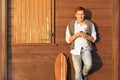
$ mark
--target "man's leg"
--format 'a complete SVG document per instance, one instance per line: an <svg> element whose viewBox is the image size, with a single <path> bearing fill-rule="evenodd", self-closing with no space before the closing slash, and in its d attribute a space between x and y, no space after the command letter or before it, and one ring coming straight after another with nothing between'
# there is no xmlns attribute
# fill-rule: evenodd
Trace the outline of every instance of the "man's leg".
<svg viewBox="0 0 120 80"><path fill-rule="evenodd" d="M82 50L82 55L83 65L84 63L83 68L83 72L82 70L83 76L89 75L88 74L88 73L90 70L92 66L92 60L91 51L87 50L83 51Z"/></svg>
<svg viewBox="0 0 120 80"><path fill-rule="evenodd" d="M74 65L75 73L75 80L83 80L82 77L81 66L82 68L81 57L80 55L72 55L73 67Z"/></svg>

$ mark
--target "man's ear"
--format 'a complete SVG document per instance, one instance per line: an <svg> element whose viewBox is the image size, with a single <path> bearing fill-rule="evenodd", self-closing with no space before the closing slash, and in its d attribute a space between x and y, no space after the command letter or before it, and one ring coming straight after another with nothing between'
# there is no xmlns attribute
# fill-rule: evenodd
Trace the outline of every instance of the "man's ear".
<svg viewBox="0 0 120 80"><path fill-rule="evenodd" d="M74 15L76 19L77 15L77 14L75 13Z"/></svg>

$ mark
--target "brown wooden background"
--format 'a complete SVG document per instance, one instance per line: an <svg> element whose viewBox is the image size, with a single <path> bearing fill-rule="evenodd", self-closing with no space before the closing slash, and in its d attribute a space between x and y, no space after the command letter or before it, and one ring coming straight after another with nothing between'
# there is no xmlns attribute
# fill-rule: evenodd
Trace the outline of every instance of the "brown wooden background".
<svg viewBox="0 0 120 80"><path fill-rule="evenodd" d="M67 25L69 21L71 21L74 15L74 9L79 6L82 6L86 8L92 12L92 19L96 24L96 25L100 40L98 41L96 45L97 51L93 53L93 70L92 68L91 73L88 77L89 80L120 80L117 77L116 79L116 75L120 75L120 73L116 73L118 69L120 71L120 64L119 67L116 65L120 63L120 62L116 61L116 56L120 55L113 51L116 51L116 47L118 51L119 46L116 46L116 43L120 43L119 42L115 42L118 37L120 42L120 37L115 35L119 34L119 30L117 30L118 24L116 27L116 22L113 20L118 18L114 17L117 16L117 12L119 8L115 7L119 0L56 0L55 3L55 45L15 45L7 44L7 58L5 57L4 57L3 53L6 53L5 50L4 44L8 42L4 42L5 38L5 32L2 20L6 20L2 18L3 14L1 11L3 11L0 6L0 14L2 14L0 17L0 27L0 36L3 35L0 40L0 53L1 51L0 57L2 57L0 62L1 66L0 70L1 74L0 79L4 80L6 78L3 78L5 74L4 75L3 65L7 65L8 69L7 68L8 72L7 74L8 76L8 80L55 80L54 69L54 64L56 57L60 52L64 52L65 54L69 56L69 61L70 59L68 70L69 68L68 80L74 80L74 72L73 67L71 61L71 57L69 52L70 48L65 42L65 33L66 25ZM3 61L4 63L4 59L7 59L8 63L6 64L2 63ZM7 38L8 41L11 38ZM4 0L0 0L0 2ZM119 7L118 4L117 7Z"/></svg>
<svg viewBox="0 0 120 80"><path fill-rule="evenodd" d="M8 26L8 33L9 31L8 35L10 35L7 37L12 38L8 41L12 43L9 44L17 44L34 43L48 43L52 42L51 37L51 31L52 33L51 26L52 26L51 23L52 23L51 18L52 14L50 13L52 13L51 6L52 0L23 0L25 1L19 0L9 0L7 1L8 5L7 4L8 8L8 14L7 12L8 16L8 24L7 22Z"/></svg>

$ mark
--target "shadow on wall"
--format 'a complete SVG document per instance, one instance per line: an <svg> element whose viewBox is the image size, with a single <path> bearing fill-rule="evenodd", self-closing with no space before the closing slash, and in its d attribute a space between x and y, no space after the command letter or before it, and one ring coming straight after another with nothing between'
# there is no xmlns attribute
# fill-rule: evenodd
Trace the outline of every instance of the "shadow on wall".
<svg viewBox="0 0 120 80"><path fill-rule="evenodd" d="M92 53L92 58L93 64L92 68L89 73L89 74L93 74L91 73L98 71L103 65L103 63L100 57L97 52L98 51L96 45L100 40L100 37L97 25L93 20L92 22L94 23L97 35L97 39L95 43L92 43L93 48ZM92 12L90 10L86 9L86 13L85 11L86 17L84 18L91 20L92 18Z"/></svg>

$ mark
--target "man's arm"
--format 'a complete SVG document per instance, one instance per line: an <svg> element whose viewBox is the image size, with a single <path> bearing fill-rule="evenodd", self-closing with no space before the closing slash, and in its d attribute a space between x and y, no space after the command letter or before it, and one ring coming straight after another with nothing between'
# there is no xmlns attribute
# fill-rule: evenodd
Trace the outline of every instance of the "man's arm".
<svg viewBox="0 0 120 80"><path fill-rule="evenodd" d="M69 43L73 42L76 38L81 37L84 35L82 32L78 32L71 36L69 32L69 28L67 26L66 33L66 42Z"/></svg>
<svg viewBox="0 0 120 80"><path fill-rule="evenodd" d="M86 35L84 37L88 40L94 42L95 42L95 41L97 37L96 36L96 32L94 24L92 24L92 31L91 35L84 34Z"/></svg>
<svg viewBox="0 0 120 80"><path fill-rule="evenodd" d="M85 37L87 40L92 41L94 40L94 37L92 36L90 36L86 34Z"/></svg>
<svg viewBox="0 0 120 80"><path fill-rule="evenodd" d="M70 43L74 41L77 37L79 37L79 35L78 35L79 33L77 33L75 34L69 38L69 41Z"/></svg>

